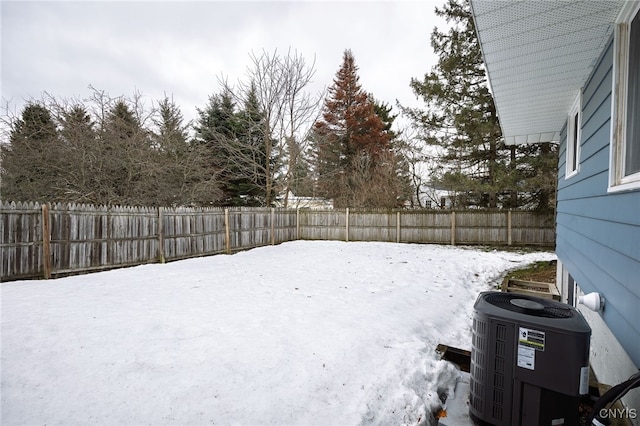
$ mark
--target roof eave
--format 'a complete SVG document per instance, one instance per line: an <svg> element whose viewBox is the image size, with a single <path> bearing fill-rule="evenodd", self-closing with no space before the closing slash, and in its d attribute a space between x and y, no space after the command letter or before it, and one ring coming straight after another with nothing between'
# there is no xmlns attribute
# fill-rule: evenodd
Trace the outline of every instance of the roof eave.
<svg viewBox="0 0 640 426"><path fill-rule="evenodd" d="M604 48L610 40L615 21L625 0L611 0L604 2L565 1L561 2L497 2L493 0L470 0L472 14L487 73L490 90L493 95L506 145L560 141L560 133L566 121L567 114Z"/></svg>

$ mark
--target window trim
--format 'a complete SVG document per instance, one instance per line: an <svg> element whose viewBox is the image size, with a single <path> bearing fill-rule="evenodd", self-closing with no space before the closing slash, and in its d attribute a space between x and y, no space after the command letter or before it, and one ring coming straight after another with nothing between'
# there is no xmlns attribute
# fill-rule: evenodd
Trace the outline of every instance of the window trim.
<svg viewBox="0 0 640 426"><path fill-rule="evenodd" d="M569 179L578 174L580 167L581 134L582 120L582 90L580 90L568 114L567 131L567 137L565 169L565 179Z"/></svg>
<svg viewBox="0 0 640 426"><path fill-rule="evenodd" d="M614 40L613 75L611 113L611 131L609 181L608 192L613 192L640 189L640 171L625 177L625 163L627 115L628 71L630 43L630 27L633 20L640 11L640 2L625 2L615 24Z"/></svg>

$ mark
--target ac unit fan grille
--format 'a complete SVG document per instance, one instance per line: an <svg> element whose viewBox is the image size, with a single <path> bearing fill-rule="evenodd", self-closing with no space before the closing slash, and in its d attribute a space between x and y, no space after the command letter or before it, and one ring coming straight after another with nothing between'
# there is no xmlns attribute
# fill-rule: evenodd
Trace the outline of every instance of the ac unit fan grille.
<svg viewBox="0 0 640 426"><path fill-rule="evenodd" d="M495 346L493 395L492 404L492 412L494 419L501 420L503 419L505 408L504 404L505 364L507 330L505 325L497 324L496 327Z"/></svg>
<svg viewBox="0 0 640 426"><path fill-rule="evenodd" d="M541 304L541 309L528 309L512 303L512 301L523 297L524 296L506 293L496 293L487 295L486 302L498 307L514 312L538 317L551 318L573 318L574 314L570 308L565 308L555 302L544 299L536 299L537 304Z"/></svg>

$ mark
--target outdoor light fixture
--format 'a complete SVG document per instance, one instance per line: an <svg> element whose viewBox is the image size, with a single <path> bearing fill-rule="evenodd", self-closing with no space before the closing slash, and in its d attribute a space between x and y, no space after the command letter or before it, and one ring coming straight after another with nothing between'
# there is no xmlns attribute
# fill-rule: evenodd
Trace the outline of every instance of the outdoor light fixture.
<svg viewBox="0 0 640 426"><path fill-rule="evenodd" d="M594 292L578 297L578 303L584 305L588 308L594 311L600 311L604 309L605 301L604 297L600 293L596 292Z"/></svg>

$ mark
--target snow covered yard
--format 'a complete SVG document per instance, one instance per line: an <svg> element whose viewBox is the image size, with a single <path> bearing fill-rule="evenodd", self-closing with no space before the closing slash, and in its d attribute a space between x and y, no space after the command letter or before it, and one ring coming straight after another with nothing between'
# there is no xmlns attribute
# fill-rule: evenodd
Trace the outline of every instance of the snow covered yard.
<svg viewBox="0 0 640 426"><path fill-rule="evenodd" d="M452 364L438 359L434 350L438 343L470 349L472 306L479 292L491 289L506 271L535 261L556 259L552 252L520 253L444 246L324 241L299 241L232 254L193 259L165 264L155 264L48 281L20 281L1 284L1 424L85 424L108 425L159 424L236 424L285 425L428 424L431 411L439 404L438 393L452 392L459 374Z"/></svg>

